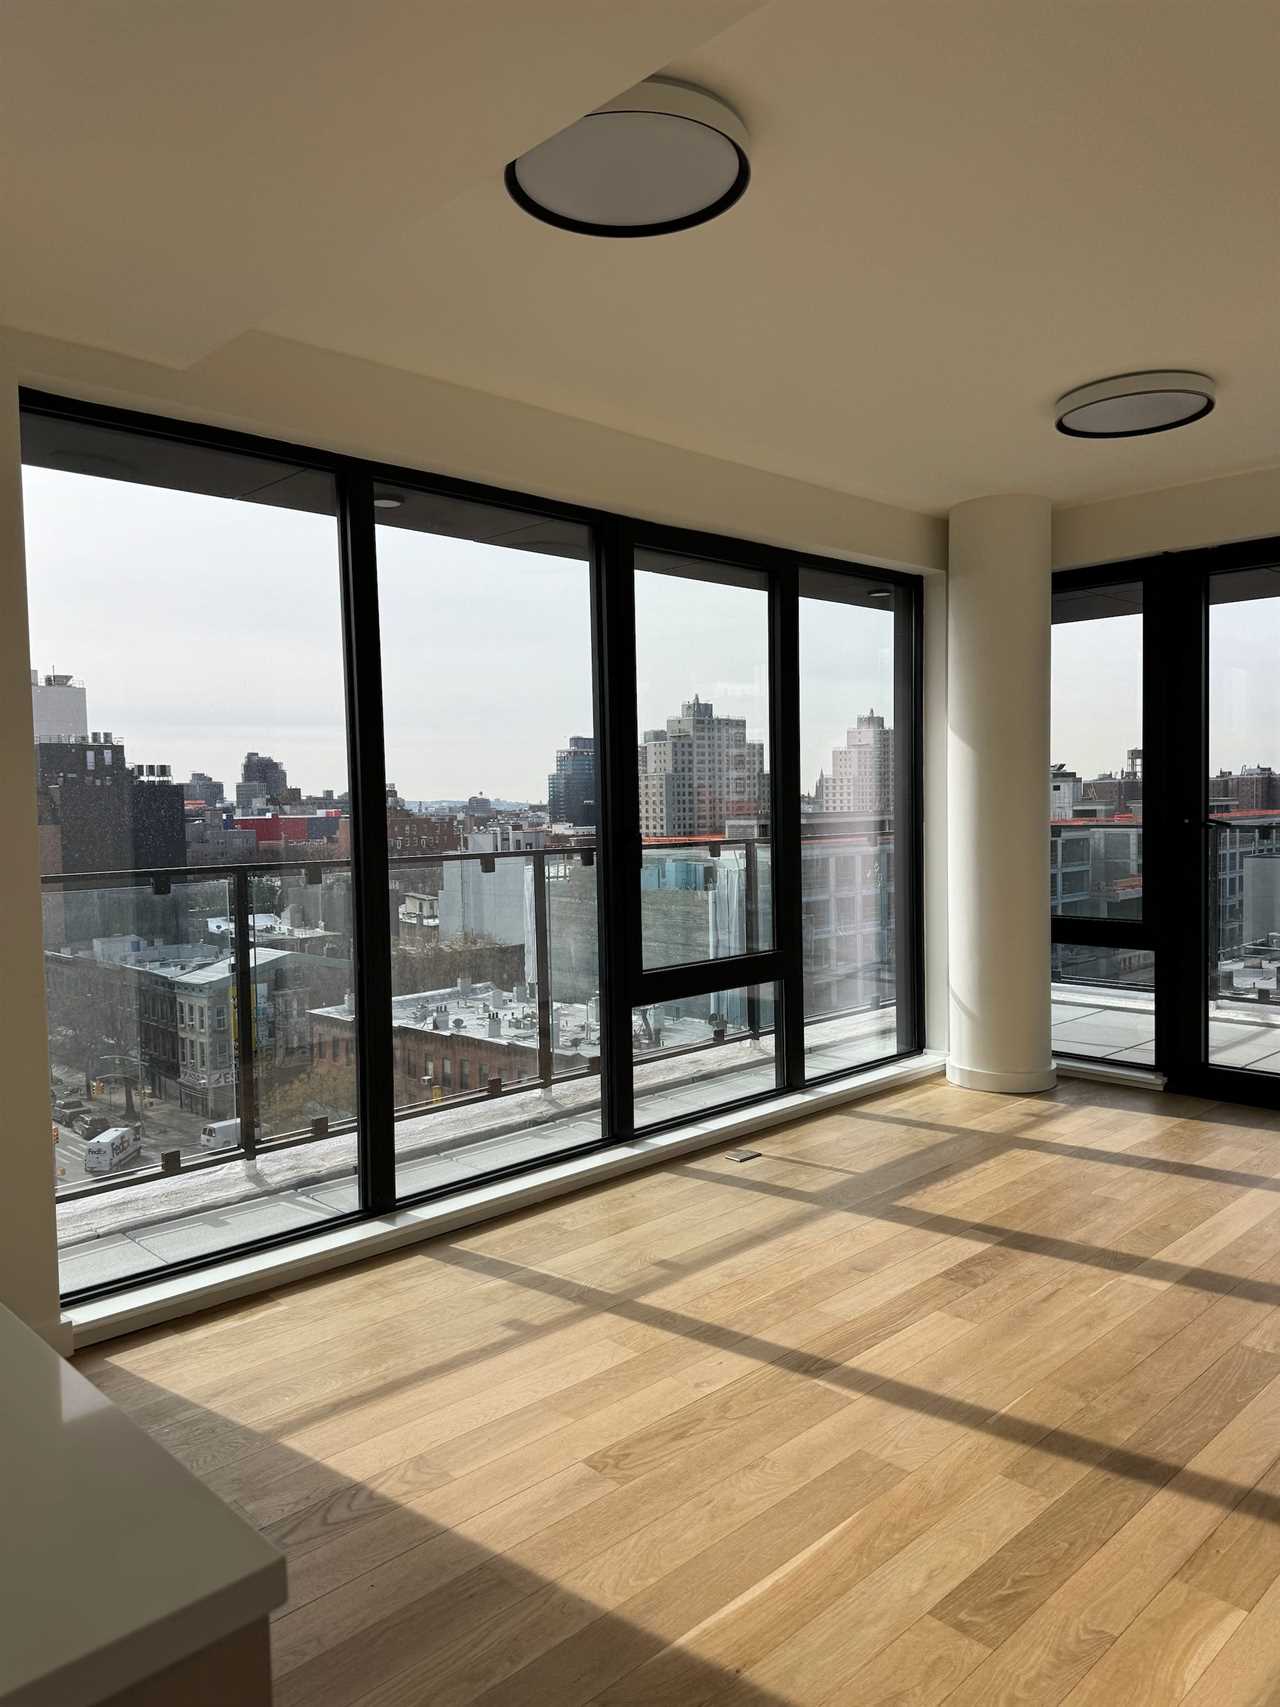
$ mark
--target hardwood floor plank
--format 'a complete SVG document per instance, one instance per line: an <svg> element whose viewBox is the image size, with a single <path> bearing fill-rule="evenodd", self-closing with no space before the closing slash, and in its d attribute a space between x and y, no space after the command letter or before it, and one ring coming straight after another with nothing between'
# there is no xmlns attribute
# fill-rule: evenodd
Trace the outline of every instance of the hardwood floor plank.
<svg viewBox="0 0 1280 1707"><path fill-rule="evenodd" d="M1280 1382L1271 1382L1197 1456L1032 1613L954 1693L950 1707L1055 1707L1103 1656L1118 1637L1181 1568L1223 1516L1274 1462L1280 1427Z"/></svg>
<svg viewBox="0 0 1280 1707"><path fill-rule="evenodd" d="M1249 1331L1267 1312L1266 1307L1231 1296L1212 1302L1203 1294L1199 1297L1205 1307L1180 1331L1069 1417L1062 1428L1028 1451L1008 1469L1009 1476L1049 1494L1061 1494L1107 1456L1110 1450L1128 1441L1142 1423L1164 1407L1237 1344L1249 1342ZM1056 1370L1054 1378L1061 1383L1063 1372Z"/></svg>
<svg viewBox="0 0 1280 1707"><path fill-rule="evenodd" d="M846 1522L835 1526L782 1573L776 1573L697 1632L696 1651L676 1643L607 1695L610 1707L694 1707L715 1697L724 1674L736 1676L785 1642L821 1611L928 1533L996 1479L1004 1461L1018 1450L996 1436L971 1435L902 1481ZM1073 1401L1069 1393L1046 1388L1019 1401L1028 1430L1049 1427ZM850 1422L850 1411L825 1426Z"/></svg>
<svg viewBox="0 0 1280 1707"><path fill-rule="evenodd" d="M555 1701L558 1707L579 1707L739 1595L751 1589L762 1574L777 1568L808 1546L835 1522L843 1521L898 1479L892 1469L858 1452L817 1477L728 1536L616 1604L610 1617L599 1619L475 1698L486 1707L527 1707L528 1702Z"/></svg>
<svg viewBox="0 0 1280 1707"><path fill-rule="evenodd" d="M1171 1479L1259 1393L1280 1375L1280 1358L1245 1347L1234 1347L1130 1437L1124 1447L1112 1449L1081 1481L1055 1500L1037 1519L935 1607L934 1617L992 1649L998 1646Z"/></svg>
<svg viewBox="0 0 1280 1707"><path fill-rule="evenodd" d="M1272 1707L1280 1697L1280 1640L1277 1636L1277 1622L1280 1618L1280 1582L1273 1586L1223 1646L1184 1698L1184 1707Z"/></svg>
<svg viewBox="0 0 1280 1707"><path fill-rule="evenodd" d="M925 1615L881 1650L875 1658L856 1672L818 1707L847 1707L852 1700L860 1707L937 1707L989 1653L987 1649Z"/></svg>
<svg viewBox="0 0 1280 1707"><path fill-rule="evenodd" d="M1247 1615L1242 1611L1176 1579L1166 1585L1065 1699L1065 1707L1111 1707L1122 1701L1126 1707L1176 1707Z"/></svg>
<svg viewBox="0 0 1280 1707"><path fill-rule="evenodd" d="M1042 1509L1043 1501L1030 1490L996 1477L945 1519L807 1622L790 1638L743 1674L748 1681L763 1690L819 1703L841 1688L848 1688L857 1671L926 1612L985 1557L1025 1525Z"/></svg>
<svg viewBox="0 0 1280 1707"><path fill-rule="evenodd" d="M1178 1575L1183 1582L1244 1611L1251 1612L1280 1575L1280 1461L1269 1470L1196 1550Z"/></svg>

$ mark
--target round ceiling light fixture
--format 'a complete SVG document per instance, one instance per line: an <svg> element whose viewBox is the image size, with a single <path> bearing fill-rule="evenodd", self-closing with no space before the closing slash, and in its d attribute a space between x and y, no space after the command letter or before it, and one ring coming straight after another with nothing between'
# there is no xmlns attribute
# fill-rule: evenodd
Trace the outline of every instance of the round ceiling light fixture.
<svg viewBox="0 0 1280 1707"><path fill-rule="evenodd" d="M381 510L388 510L397 509L403 506L405 500L401 495L389 492L381 492L373 497L373 508Z"/></svg>
<svg viewBox="0 0 1280 1707"><path fill-rule="evenodd" d="M505 171L506 188L517 205L537 219L564 230L604 237L646 237L681 231L714 219L740 200L750 178L746 128L728 105L702 89L670 79L651 77L512 161Z"/></svg>
<svg viewBox="0 0 1280 1707"><path fill-rule="evenodd" d="M1124 438L1168 431L1205 417L1215 406L1215 383L1209 376L1191 370L1153 370L1115 376L1073 389L1060 397L1055 405L1056 430L1068 436L1095 438Z"/></svg>

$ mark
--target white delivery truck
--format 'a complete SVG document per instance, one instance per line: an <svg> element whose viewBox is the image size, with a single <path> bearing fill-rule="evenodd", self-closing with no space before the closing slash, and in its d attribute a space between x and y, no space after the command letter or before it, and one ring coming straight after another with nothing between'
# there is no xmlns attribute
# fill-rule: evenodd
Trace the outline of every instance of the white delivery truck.
<svg viewBox="0 0 1280 1707"><path fill-rule="evenodd" d="M202 1129L199 1141L201 1148L212 1149L235 1148L240 1144L240 1120L236 1117L206 1124Z"/></svg>
<svg viewBox="0 0 1280 1707"><path fill-rule="evenodd" d="M142 1136L136 1127L119 1126L110 1128L87 1140L84 1150L83 1165L86 1173L103 1174L142 1160Z"/></svg>

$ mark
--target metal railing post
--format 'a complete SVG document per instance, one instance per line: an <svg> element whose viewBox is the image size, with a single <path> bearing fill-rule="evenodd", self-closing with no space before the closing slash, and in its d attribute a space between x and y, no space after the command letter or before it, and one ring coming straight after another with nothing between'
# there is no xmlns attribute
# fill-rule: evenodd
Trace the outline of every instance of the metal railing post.
<svg viewBox="0 0 1280 1707"><path fill-rule="evenodd" d="M759 945L759 885L756 841L749 839L744 842L745 858L744 889L745 923L745 949L747 953L757 952ZM748 1029L753 1040L758 1040L761 1034L761 1006L758 985L750 985L747 990L746 1005Z"/></svg>
<svg viewBox="0 0 1280 1707"><path fill-rule="evenodd" d="M236 867L234 878L234 975L236 996L237 1028L236 1034L237 1060L236 1084L241 1149L248 1160L256 1155L257 1130L254 989L250 960L252 949L249 875L246 868Z"/></svg>
<svg viewBox="0 0 1280 1707"><path fill-rule="evenodd" d="M539 1077L544 1087L551 1086L554 1074L554 1057L552 1033L552 1005L549 948L546 856L545 851L533 851L535 951L535 972L537 992Z"/></svg>

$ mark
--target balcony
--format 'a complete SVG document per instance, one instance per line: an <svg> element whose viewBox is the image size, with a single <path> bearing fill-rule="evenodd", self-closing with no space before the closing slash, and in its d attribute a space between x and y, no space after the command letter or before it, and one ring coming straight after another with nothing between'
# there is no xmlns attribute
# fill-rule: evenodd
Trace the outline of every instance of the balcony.
<svg viewBox="0 0 1280 1707"><path fill-rule="evenodd" d="M49 875L43 885L53 1145L63 1289L71 1294L217 1256L253 1242L301 1233L358 1211L357 1026L349 860L237 863L166 871ZM395 1179L400 1200L443 1193L603 1140L595 847L565 849L393 857L390 866ZM771 984L634 1011L635 1130L658 1129L777 1089ZM641 906L645 941L659 965L739 953L770 942L768 844L712 839L646 849ZM837 966L812 987L804 1041L811 1075L847 1071L896 1052L892 965L880 963ZM134 1131L104 1166L94 1129Z"/></svg>

